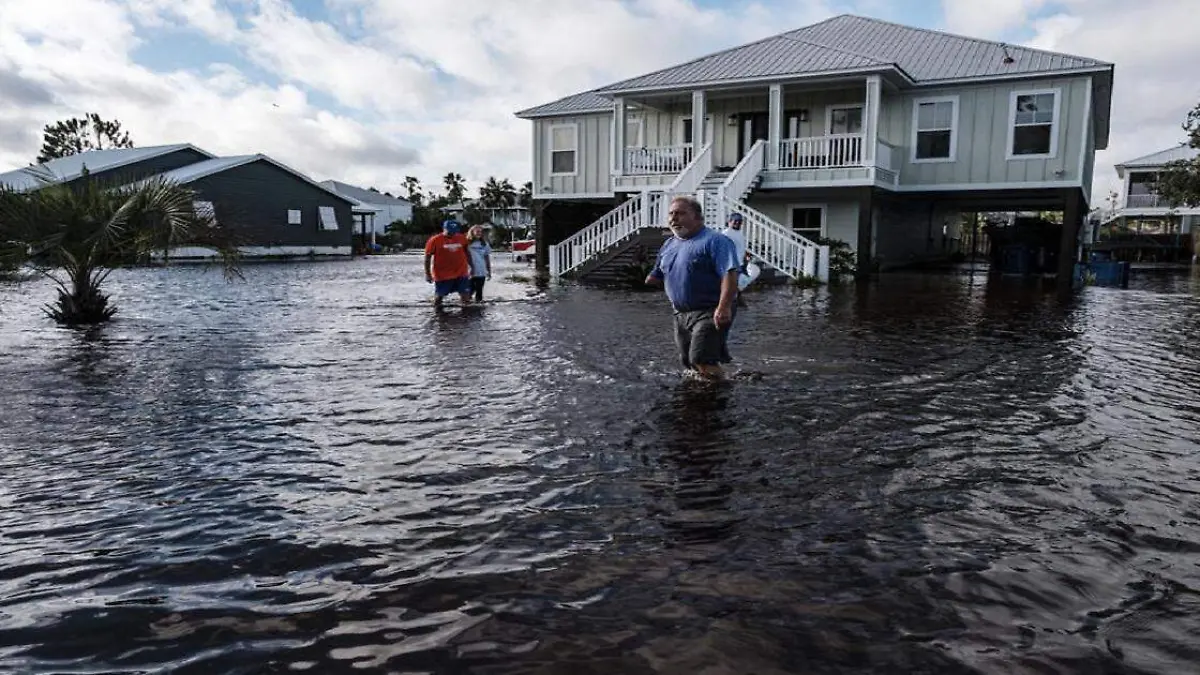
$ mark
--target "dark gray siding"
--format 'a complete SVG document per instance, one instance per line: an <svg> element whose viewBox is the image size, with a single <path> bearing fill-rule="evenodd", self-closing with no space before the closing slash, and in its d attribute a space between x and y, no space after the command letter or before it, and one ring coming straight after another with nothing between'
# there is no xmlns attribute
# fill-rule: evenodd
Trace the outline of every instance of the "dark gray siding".
<svg viewBox="0 0 1200 675"><path fill-rule="evenodd" d="M353 221L350 202L327 192L264 160L259 160L193 181L188 185L199 193L199 198L213 202L217 220L235 232L239 246L351 246ZM338 230L321 230L318 209L321 205L334 207L338 223ZM288 212L292 209L301 210L301 225L288 225Z"/></svg>
<svg viewBox="0 0 1200 675"><path fill-rule="evenodd" d="M90 173L89 178L99 181L103 185L125 185L146 178L210 159L201 153L191 149L181 149L163 155L112 169ZM80 179L68 182L68 185L78 183Z"/></svg>

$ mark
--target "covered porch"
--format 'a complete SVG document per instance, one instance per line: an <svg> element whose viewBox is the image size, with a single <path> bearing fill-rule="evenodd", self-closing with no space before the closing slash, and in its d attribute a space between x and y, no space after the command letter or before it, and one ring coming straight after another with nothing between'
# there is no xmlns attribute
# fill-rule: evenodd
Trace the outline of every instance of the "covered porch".
<svg viewBox="0 0 1200 675"><path fill-rule="evenodd" d="M738 164L759 140L767 142L763 159L764 183L779 187L812 183L873 184L876 177L890 185L896 179L891 157L895 146L879 136L879 120L884 81L879 74L825 81L637 95L614 98L612 123L613 157L612 173L616 189L667 186L695 157L697 148L711 146L713 168L728 171Z"/></svg>

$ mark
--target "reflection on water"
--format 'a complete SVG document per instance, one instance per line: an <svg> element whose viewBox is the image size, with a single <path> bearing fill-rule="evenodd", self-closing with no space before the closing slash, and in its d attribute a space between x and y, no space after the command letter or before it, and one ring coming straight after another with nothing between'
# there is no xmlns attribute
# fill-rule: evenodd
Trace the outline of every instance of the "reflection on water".
<svg viewBox="0 0 1200 675"><path fill-rule="evenodd" d="M740 373L723 385L680 379L662 295L579 288L533 289L498 279L525 268L500 263L485 307L432 310L415 256L336 263L251 267L244 285L196 268L120 271L111 278L120 321L88 333L59 330L37 311L52 288L39 282L0 290L0 672L953 673L1187 673L1200 659L1200 464L1196 431L1200 426L1200 278L1186 274L1139 275L1130 290L1091 288L1066 306L1040 285L965 276L899 276L857 288L749 292L730 345Z"/></svg>

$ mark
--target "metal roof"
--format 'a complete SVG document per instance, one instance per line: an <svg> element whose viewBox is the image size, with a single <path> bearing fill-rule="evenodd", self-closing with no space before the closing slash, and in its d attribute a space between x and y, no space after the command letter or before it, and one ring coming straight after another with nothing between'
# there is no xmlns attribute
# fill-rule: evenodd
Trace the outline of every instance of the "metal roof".
<svg viewBox="0 0 1200 675"><path fill-rule="evenodd" d="M321 185L363 204L406 206L412 204L408 200L391 196L334 180L321 181Z"/></svg>
<svg viewBox="0 0 1200 675"><path fill-rule="evenodd" d="M329 187L315 181L304 174L281 163L263 154L237 156L214 158L160 174L154 178L162 178L181 183L187 183L241 166L255 162L262 161L272 165L317 188L353 206L356 202L351 198L340 194Z"/></svg>
<svg viewBox="0 0 1200 675"><path fill-rule="evenodd" d="M185 149L190 149L210 158L215 156L190 144L171 144L167 145L133 148L94 150L52 160L43 164L18 169L0 174L0 185L6 185L13 189L22 191L44 187L48 183L38 178L39 174L55 177L52 184L73 180L81 176L84 168L93 173L117 168Z"/></svg>
<svg viewBox="0 0 1200 675"><path fill-rule="evenodd" d="M1158 167L1174 161L1188 160L1200 157L1200 149L1193 148L1186 144L1182 144L1171 148L1153 153L1131 160L1118 163L1115 167Z"/></svg>
<svg viewBox="0 0 1200 675"><path fill-rule="evenodd" d="M701 57L686 63L622 81L594 90L598 94L615 94L651 89L693 86L735 81L865 70L895 68L919 84L999 77L1027 76L1045 73L1106 68L1111 64L1088 58L1050 52L893 23L867 17L845 14L809 26Z"/></svg>
<svg viewBox="0 0 1200 675"><path fill-rule="evenodd" d="M601 96L592 91L588 91L559 99L555 101L523 110L516 113L517 117L529 119L533 118L565 115L570 114L582 114L606 112L611 112L613 104L611 100Z"/></svg>

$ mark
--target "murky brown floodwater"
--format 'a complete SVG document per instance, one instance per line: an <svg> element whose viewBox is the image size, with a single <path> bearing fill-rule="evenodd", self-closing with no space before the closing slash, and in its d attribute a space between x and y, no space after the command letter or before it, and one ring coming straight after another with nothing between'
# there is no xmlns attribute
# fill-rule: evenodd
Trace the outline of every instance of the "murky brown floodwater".
<svg viewBox="0 0 1200 675"><path fill-rule="evenodd" d="M23 673L754 673L1200 673L1200 278L1185 276L1138 277L1132 290L1089 289L1068 309L1035 287L960 277L890 277L861 291L777 289L753 294L740 314L732 347L743 375L719 388L681 380L676 369L663 296L567 287L530 300L521 284L494 284L489 290L509 301L440 316L417 302L427 291L412 256L351 262L248 267L245 285L194 269L121 271L110 279L120 319L94 335L57 329L37 311L53 292L42 282L0 288L0 671Z"/></svg>

